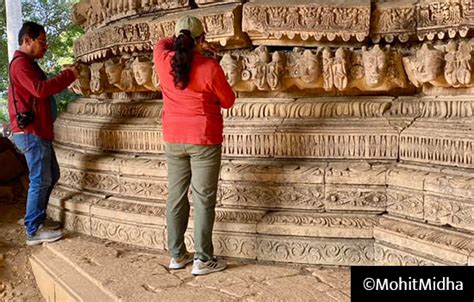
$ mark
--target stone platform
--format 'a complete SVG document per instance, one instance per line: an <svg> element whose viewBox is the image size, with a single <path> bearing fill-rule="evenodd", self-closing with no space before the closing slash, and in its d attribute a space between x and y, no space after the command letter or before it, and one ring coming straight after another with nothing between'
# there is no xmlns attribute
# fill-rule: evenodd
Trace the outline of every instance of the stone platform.
<svg viewBox="0 0 474 302"><path fill-rule="evenodd" d="M194 277L191 273L191 265L181 270L170 271L167 267L170 258L162 252L148 250L96 239L74 235L55 243L46 244L35 252L30 259L37 283L46 301L205 301L339 301L350 301L350 271L349 267L302 266L265 263L230 259L227 270L205 276Z"/></svg>

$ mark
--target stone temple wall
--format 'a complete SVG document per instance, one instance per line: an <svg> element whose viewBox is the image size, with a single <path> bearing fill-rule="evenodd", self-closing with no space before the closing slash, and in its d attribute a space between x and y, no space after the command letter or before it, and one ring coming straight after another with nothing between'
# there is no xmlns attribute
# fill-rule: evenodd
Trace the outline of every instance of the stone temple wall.
<svg viewBox="0 0 474 302"><path fill-rule="evenodd" d="M62 171L60 185L55 189L49 210L52 215L63 220L67 229L92 236L155 249L166 249L165 205L167 192L166 169L161 132L161 98L159 84L151 59L153 46L159 38L172 35L175 22L181 15L192 14L203 20L208 40L221 44L220 63L238 95L235 107L225 111L225 133L214 240L217 255L272 261L318 264L351 265L393 264L402 265L474 265L474 136L473 57L474 2L470 0L339 1L279 0L232 1L226 0L81 0L73 9L73 19L87 31L74 45L76 59L82 63L81 77L70 87L84 97L69 106L56 123L56 148ZM192 249L193 221L185 240Z"/></svg>

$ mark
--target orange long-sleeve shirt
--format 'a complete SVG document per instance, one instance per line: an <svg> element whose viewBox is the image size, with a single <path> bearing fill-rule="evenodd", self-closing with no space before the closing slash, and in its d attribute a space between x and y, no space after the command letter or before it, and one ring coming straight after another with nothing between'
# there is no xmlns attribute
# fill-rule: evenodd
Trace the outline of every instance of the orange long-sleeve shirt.
<svg viewBox="0 0 474 302"><path fill-rule="evenodd" d="M153 57L156 70L159 77L163 98L163 106L162 121L164 142L173 143L184 143L202 145L211 145L223 143L223 120L220 108L229 108L235 103L235 95L227 81L223 71L218 62L212 58L208 58L196 52L194 53L190 75L190 81L187 87L182 90L175 87L171 70L171 61L174 54L173 48L174 38L161 39L155 46Z"/></svg>

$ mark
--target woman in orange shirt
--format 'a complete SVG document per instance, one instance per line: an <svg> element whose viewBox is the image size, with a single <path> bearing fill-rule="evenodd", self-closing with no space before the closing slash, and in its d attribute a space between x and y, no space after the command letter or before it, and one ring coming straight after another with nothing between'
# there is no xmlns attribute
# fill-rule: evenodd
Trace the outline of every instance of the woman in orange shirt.
<svg viewBox="0 0 474 302"><path fill-rule="evenodd" d="M201 275L223 270L226 266L226 262L215 258L213 253L212 234L215 215L216 194L221 160L221 146L223 139L223 121L221 108L229 108L235 103L235 95L227 81L222 69L215 59L204 56L203 52L212 49L205 40L205 35L201 21L193 16L184 16L176 22L175 37L161 39L154 48L154 63L160 82L163 98L162 126L168 170L167 228L168 234L168 247L172 258L169 266L170 270L182 268L194 260L192 274ZM184 235L188 222L190 208L187 193L191 185L194 214L194 238L195 252L194 256L185 250Z"/></svg>

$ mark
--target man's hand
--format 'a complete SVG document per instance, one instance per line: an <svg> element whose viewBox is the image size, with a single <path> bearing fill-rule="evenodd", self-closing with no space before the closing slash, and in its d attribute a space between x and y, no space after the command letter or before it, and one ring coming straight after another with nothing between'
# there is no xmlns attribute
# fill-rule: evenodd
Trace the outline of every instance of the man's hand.
<svg viewBox="0 0 474 302"><path fill-rule="evenodd" d="M75 77L77 78L79 76L80 72L80 68L79 64L66 64L61 67L63 67L62 70L66 70L68 69L72 71L73 71Z"/></svg>
<svg viewBox="0 0 474 302"><path fill-rule="evenodd" d="M202 48L203 52L206 52L211 53L215 60L217 57L217 49L218 45L215 43L211 43L207 41L203 41L202 44Z"/></svg>

